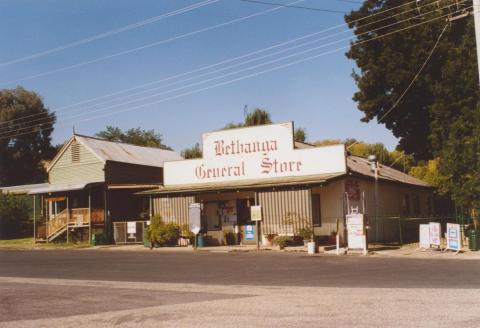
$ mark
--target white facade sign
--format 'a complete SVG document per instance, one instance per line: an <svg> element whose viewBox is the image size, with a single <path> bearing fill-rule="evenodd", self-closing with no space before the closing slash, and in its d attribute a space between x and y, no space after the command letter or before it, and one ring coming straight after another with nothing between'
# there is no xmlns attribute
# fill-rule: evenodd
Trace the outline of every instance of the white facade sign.
<svg viewBox="0 0 480 328"><path fill-rule="evenodd" d="M136 232L136 222L127 222L127 233L130 234L135 234Z"/></svg>
<svg viewBox="0 0 480 328"><path fill-rule="evenodd" d="M446 249L448 249L456 251L460 251L460 250L462 246L461 241L461 237L460 226L459 224L447 223L446 228L447 232L446 233L447 246Z"/></svg>
<svg viewBox="0 0 480 328"><path fill-rule="evenodd" d="M364 221L364 214L348 214L346 217L347 232L348 244L348 248L355 249L366 249L366 239Z"/></svg>
<svg viewBox="0 0 480 328"><path fill-rule="evenodd" d="M192 185L205 183L262 179L340 173L346 173L346 161L344 145L339 145L301 149L294 149L293 134L293 122L277 124L219 131L203 134L202 142L203 148L203 158L199 159L167 162L164 163L164 186L181 185Z"/></svg>
<svg viewBox="0 0 480 328"><path fill-rule="evenodd" d="M429 224L420 224L419 227L419 247L425 249L431 248L430 247L430 233Z"/></svg>
<svg viewBox="0 0 480 328"><path fill-rule="evenodd" d="M429 236L430 244L436 246L440 247L441 243L441 227L440 223L436 222L430 222L429 225Z"/></svg>
<svg viewBox="0 0 480 328"><path fill-rule="evenodd" d="M189 205L189 227L190 229L195 235L199 233L201 229L201 204L199 203L193 203Z"/></svg>

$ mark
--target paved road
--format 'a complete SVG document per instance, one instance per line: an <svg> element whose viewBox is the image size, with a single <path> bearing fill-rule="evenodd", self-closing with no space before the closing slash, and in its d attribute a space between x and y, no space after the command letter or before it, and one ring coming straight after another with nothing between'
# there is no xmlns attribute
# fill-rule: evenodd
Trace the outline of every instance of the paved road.
<svg viewBox="0 0 480 328"><path fill-rule="evenodd" d="M309 256L292 253L188 253L138 252L76 250L72 251L43 251L0 251L0 327L79 326L130 326L134 325L175 327L248 326L277 327L308 326L422 327L454 325L458 327L480 327L480 261L358 257Z"/></svg>

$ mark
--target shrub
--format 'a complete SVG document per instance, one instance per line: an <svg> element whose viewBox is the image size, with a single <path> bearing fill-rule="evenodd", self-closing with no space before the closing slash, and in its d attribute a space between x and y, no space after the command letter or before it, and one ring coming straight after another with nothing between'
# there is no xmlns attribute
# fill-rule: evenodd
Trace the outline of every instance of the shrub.
<svg viewBox="0 0 480 328"><path fill-rule="evenodd" d="M293 239L289 236L278 236L273 239L273 244L279 246L280 249L284 249L289 243Z"/></svg>
<svg viewBox="0 0 480 328"><path fill-rule="evenodd" d="M29 218L29 206L28 197L22 195L8 194L4 194L0 192L0 239L7 238L13 238L23 236L30 231Z"/></svg>
<svg viewBox="0 0 480 328"><path fill-rule="evenodd" d="M146 230L147 238L154 244L161 246L172 245L176 245L181 234L181 227L177 224L172 222L166 223L163 222L161 216L153 216L150 221L150 225Z"/></svg>

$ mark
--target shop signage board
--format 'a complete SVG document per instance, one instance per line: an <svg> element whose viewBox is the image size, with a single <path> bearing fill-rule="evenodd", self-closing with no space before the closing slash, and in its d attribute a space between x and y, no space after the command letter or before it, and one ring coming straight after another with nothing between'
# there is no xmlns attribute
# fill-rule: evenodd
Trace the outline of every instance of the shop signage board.
<svg viewBox="0 0 480 328"><path fill-rule="evenodd" d="M203 158L188 160L164 162L164 186L189 185L232 181L253 180L327 174L342 174L346 172L345 145L338 145L301 149L294 149L293 122L219 131L203 134L202 139Z"/></svg>
<svg viewBox="0 0 480 328"><path fill-rule="evenodd" d="M261 207L260 205L250 206L251 214L251 221L261 221L262 219L262 212Z"/></svg>
<svg viewBox="0 0 480 328"><path fill-rule="evenodd" d="M360 213L353 213L346 216L347 233L348 243L348 249L362 249L366 251L366 241L365 226L365 222L364 215Z"/></svg>
<svg viewBox="0 0 480 328"><path fill-rule="evenodd" d="M199 203L191 203L189 206L189 227L192 232L196 235L200 232L201 228L201 204Z"/></svg>
<svg viewBox="0 0 480 328"><path fill-rule="evenodd" d="M429 237L430 245L434 245L435 246L440 247L441 243L441 228L440 223L436 222L430 222L429 225Z"/></svg>
<svg viewBox="0 0 480 328"><path fill-rule="evenodd" d="M459 224L447 223L446 228L447 232L446 233L447 246L446 249L448 249L456 251L460 251L461 247L461 237L460 226Z"/></svg>
<svg viewBox="0 0 480 328"><path fill-rule="evenodd" d="M252 225L246 225L245 228L245 240L253 240L255 239L254 226Z"/></svg>
<svg viewBox="0 0 480 328"><path fill-rule="evenodd" d="M425 249L431 248L430 247L430 233L429 224L420 224L419 227L419 247Z"/></svg>

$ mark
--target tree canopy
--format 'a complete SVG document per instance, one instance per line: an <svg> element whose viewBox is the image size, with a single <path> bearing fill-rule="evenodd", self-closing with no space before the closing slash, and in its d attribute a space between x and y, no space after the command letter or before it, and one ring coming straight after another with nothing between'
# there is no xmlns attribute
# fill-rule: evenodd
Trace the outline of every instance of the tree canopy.
<svg viewBox="0 0 480 328"><path fill-rule="evenodd" d="M55 113L51 112L45 106L40 96L35 92L26 90L20 86L15 89L6 89L0 90L0 185L14 185L41 182L46 179L46 173L44 167L45 161L51 159L54 155L54 149L51 144L51 135L56 118Z"/></svg>
<svg viewBox="0 0 480 328"><path fill-rule="evenodd" d="M120 128L111 126L107 126L106 129L95 134L98 137L107 140L112 141L132 144L140 146L153 147L170 150L172 149L170 147L162 143L162 134L157 133L153 130L144 130L140 128L131 128L123 132Z"/></svg>
<svg viewBox="0 0 480 328"><path fill-rule="evenodd" d="M444 178L437 179L441 191L450 193L461 204L480 206L479 155L479 91L473 18L467 17L448 23L443 19L434 19L457 9L454 2L442 2L420 3L421 9L414 3L383 13L378 13L399 5L398 0L366 0L360 8L345 17L357 38L346 55L355 62L359 70L352 73L358 88L352 99L357 102L358 109L365 114L361 121L368 122L374 120L386 126L399 140L399 150L411 154L419 161L437 160L439 174ZM422 22L426 23L373 40L377 36L407 28ZM412 81L412 87L400 98ZM424 69L417 75L425 61ZM409 13L399 14L411 9ZM431 52L430 60L426 61Z"/></svg>
<svg viewBox="0 0 480 328"><path fill-rule="evenodd" d="M184 159L188 159L201 158L202 156L202 150L199 143L196 143L193 147L184 149L181 153L181 154Z"/></svg>

